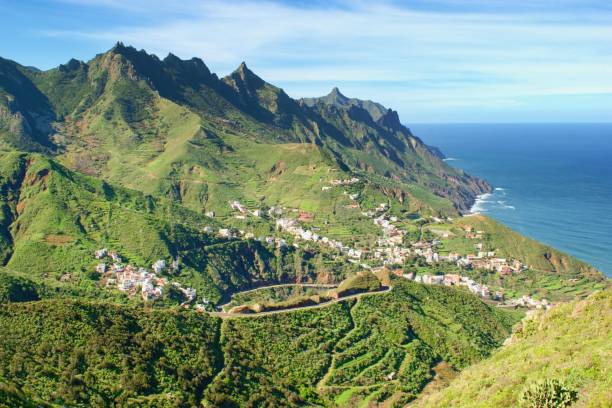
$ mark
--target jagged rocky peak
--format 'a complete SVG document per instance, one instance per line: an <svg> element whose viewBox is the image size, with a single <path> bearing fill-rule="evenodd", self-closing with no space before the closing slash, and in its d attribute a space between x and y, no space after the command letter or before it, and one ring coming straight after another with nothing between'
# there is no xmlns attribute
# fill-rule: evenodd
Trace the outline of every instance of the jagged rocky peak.
<svg viewBox="0 0 612 408"><path fill-rule="evenodd" d="M363 100L354 98L350 98L341 93L338 87L334 87L327 95L321 97L309 98L302 98L301 102L309 106L313 107L318 104L331 105L338 108L348 109L355 106L365 110L371 116L372 120L377 121L387 112L387 108L378 103L368 100Z"/></svg>
<svg viewBox="0 0 612 408"><path fill-rule="evenodd" d="M395 130L399 130L402 126L397 111L391 110L393 109L388 109L387 112L382 115L377 121L379 125L387 128Z"/></svg>
<svg viewBox="0 0 612 408"><path fill-rule="evenodd" d="M329 97L336 98L340 100L346 101L350 98L347 97L343 94L341 92L337 86L334 86L331 91L328 95Z"/></svg>
<svg viewBox="0 0 612 408"><path fill-rule="evenodd" d="M164 63L169 64L180 64L184 62L183 60L174 54L170 52L163 60Z"/></svg>
<svg viewBox="0 0 612 408"><path fill-rule="evenodd" d="M265 81L248 68L247 64L243 61L239 66L230 76L234 81L240 80L242 82L246 84L254 86L258 86L263 85Z"/></svg>
<svg viewBox="0 0 612 408"><path fill-rule="evenodd" d="M336 105L342 106L346 106L350 105L350 99L340 92L339 88L338 87L334 87L329 94L325 97L327 99L326 103Z"/></svg>
<svg viewBox="0 0 612 408"><path fill-rule="evenodd" d="M64 72L75 71L82 68L86 67L87 65L85 62L72 58L65 64L60 64L58 68L60 72Z"/></svg>
<svg viewBox="0 0 612 408"><path fill-rule="evenodd" d="M108 51L108 53L121 55L128 56L131 54L139 52L134 47L130 46L126 46L123 42L119 41ZM142 52L146 53L143 49Z"/></svg>
<svg viewBox="0 0 612 408"><path fill-rule="evenodd" d="M195 57L188 60L184 60L172 53L169 53L162 61L166 67L180 71L187 71L192 73L196 73L203 74L207 76L213 75L202 59Z"/></svg>

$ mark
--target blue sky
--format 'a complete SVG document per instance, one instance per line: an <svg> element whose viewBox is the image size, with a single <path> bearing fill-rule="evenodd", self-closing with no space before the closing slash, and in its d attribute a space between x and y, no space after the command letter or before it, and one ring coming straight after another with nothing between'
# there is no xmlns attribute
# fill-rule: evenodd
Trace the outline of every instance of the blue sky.
<svg viewBox="0 0 612 408"><path fill-rule="evenodd" d="M335 85L348 96L375 100L398 110L404 123L430 122L612 122L612 0L485 0L341 1L103 0L0 0L1 33L0 56L47 70L73 57L86 60L108 49L119 40L163 57L170 51L183 58L198 56L215 72L224 76L245 60L250 68L294 97L324 95Z"/></svg>

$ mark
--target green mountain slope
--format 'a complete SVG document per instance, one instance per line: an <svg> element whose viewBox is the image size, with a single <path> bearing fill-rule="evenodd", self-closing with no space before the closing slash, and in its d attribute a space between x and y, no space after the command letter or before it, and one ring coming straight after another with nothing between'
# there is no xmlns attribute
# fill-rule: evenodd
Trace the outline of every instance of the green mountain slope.
<svg viewBox="0 0 612 408"><path fill-rule="evenodd" d="M440 361L446 361L457 369L483 358L507 336L514 317L486 305L475 297L450 288L424 286L406 282L397 284L391 293L365 296L356 301L347 301L316 309L259 317L222 320L186 310L144 310L140 308L59 299L34 302L3 304L0 313L0 373L1 389L13 389L29 398L71 406L126 406L197 406L202 398L207 406L296 406L314 403L332 406L338 398L353 402L361 400L411 399L431 376L431 368ZM349 364L348 357L358 357L358 361ZM348 399L345 391L353 392Z"/></svg>
<svg viewBox="0 0 612 408"><path fill-rule="evenodd" d="M55 114L46 96L31 82L25 73L32 73L27 69L12 61L0 58L0 147L35 150L46 150L52 145L48 137L52 130L51 124L55 119Z"/></svg>
<svg viewBox="0 0 612 408"><path fill-rule="evenodd" d="M181 271L172 274L171 279L190 285L214 302L238 289L266 282L293 281L297 279L316 280L319 273L329 275L330 270L323 265L324 257L315 258L307 252L290 247L278 248L253 240L221 239L216 234L218 223L166 199L155 199L136 191L113 186L100 180L73 172L51 160L37 154L8 153L0 155L0 251L3 263L14 273L56 287L65 287L91 297L108 297L108 291L99 285L94 269L98 262L93 255L97 249L106 248L119 252L125 261L146 268L158 259L181 259ZM338 277L342 276L343 268L334 268ZM206 227L215 229L208 233Z"/></svg>
<svg viewBox="0 0 612 408"><path fill-rule="evenodd" d="M452 168L441 160L439 152L425 144L400 123L398 113L373 102L347 98L336 87L330 94L324 97L304 100L304 104L309 106L336 129L347 135L351 135L351 145L342 148L344 160L365 171L384 175L396 180L422 186L440 196L448 197L462 210L467 210L471 204L474 191L489 191L490 187L486 182L472 177L459 170Z"/></svg>
<svg viewBox="0 0 612 408"><path fill-rule="evenodd" d="M215 190L242 183L236 173L254 181L254 191L232 192L236 199L262 201L268 205L283 204L277 197L282 185L264 175L272 169L253 149L284 152L289 142L297 164L308 166L312 155L319 156L319 172L312 171L307 175L323 184L321 173L327 172L337 178L346 178L358 174L384 194L410 203L411 207L453 213L453 209L466 210L475 195L491 189L486 183L449 167L421 141L400 125L396 113L389 110L379 115L380 105L365 101L329 110L294 100L280 89L262 80L243 64L232 74L222 79L211 73L200 59L186 61L170 55L163 60L119 43L114 48L86 63L73 60L55 69L42 72L30 70L13 63L8 64L21 75L19 80L47 102L45 108L54 115L53 127L40 135L45 141L52 140L52 147L67 166L85 173L98 175L123 185L177 198L194 210L223 208L216 198ZM34 136L34 132L25 127L16 133L14 124L3 133L5 141ZM13 108L16 114L25 116L32 103L28 98ZM14 86L0 85L7 98L16 99ZM308 183L299 193L308 194L321 189Z"/></svg>
<svg viewBox="0 0 612 408"><path fill-rule="evenodd" d="M430 407L468 407L517 406L522 392L544 380L556 380L564 384L567 388L576 392L576 400L571 407L606 407L612 405L612 372L610 362L612 355L612 343L610 339L612 328L612 291L607 290L591 295L588 299L558 306L544 313L539 313L524 322L513 335L511 341L489 358L467 369L445 389L424 398L417 406Z"/></svg>
<svg viewBox="0 0 612 408"><path fill-rule="evenodd" d="M519 273L505 275L485 270L475 270L462 272L492 287L504 288L507 295L516 296L527 294L556 301L568 301L578 297L586 297L595 290L601 290L609 287L609 280L593 267L575 258L534 240L517 233L509 228L483 215L470 215L472 216L458 218L446 224L433 224L427 228L436 231L447 231L451 236L442 239L441 254L455 251L476 253L479 251L473 246L477 242L482 242L484 250L495 252L496 256L507 259L519 259L529 268ZM481 231L482 240L465 238L465 228L469 228L473 231Z"/></svg>

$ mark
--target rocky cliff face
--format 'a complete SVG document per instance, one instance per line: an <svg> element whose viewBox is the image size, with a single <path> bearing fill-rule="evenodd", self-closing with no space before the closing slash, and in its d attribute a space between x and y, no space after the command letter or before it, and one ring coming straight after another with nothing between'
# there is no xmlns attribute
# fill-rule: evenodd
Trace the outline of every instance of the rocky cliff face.
<svg viewBox="0 0 612 408"><path fill-rule="evenodd" d="M469 210L476 196L491 191L491 187L486 181L472 176L459 169L452 168L443 161L444 155L439 149L427 145L419 138L413 135L407 127L401 124L398 113L372 101L365 101L345 96L336 87L327 95L320 98L302 99L302 103L319 114L324 119L349 138L351 144L359 150L368 152L369 156L352 163L358 167L373 168L374 158L380 162L381 155L386 164L385 175L404 182L418 184L443 197L449 198L455 205L457 209L463 212Z"/></svg>

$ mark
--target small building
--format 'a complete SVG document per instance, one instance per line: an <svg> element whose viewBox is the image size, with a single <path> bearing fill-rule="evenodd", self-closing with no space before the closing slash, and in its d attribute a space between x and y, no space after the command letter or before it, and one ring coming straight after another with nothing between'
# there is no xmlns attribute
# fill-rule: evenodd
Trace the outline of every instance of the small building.
<svg viewBox="0 0 612 408"><path fill-rule="evenodd" d="M459 285L459 284L461 281L461 276L457 274L448 274L444 275L444 284L449 286L452 285Z"/></svg>
<svg viewBox="0 0 612 408"><path fill-rule="evenodd" d="M308 222L312 222L314 219L314 214L309 212L301 211L298 217L299 221Z"/></svg>
<svg viewBox="0 0 612 408"><path fill-rule="evenodd" d="M134 281L131 279L124 279L119 283L118 288L121 291L128 291L134 287Z"/></svg>
<svg viewBox="0 0 612 408"><path fill-rule="evenodd" d="M431 283L434 284L442 284L444 281L444 275L434 275L432 276L431 277Z"/></svg>
<svg viewBox="0 0 612 408"><path fill-rule="evenodd" d="M157 260L152 266L152 268L155 273L159 274L165 270L166 268L166 262L167 261L159 259L161 260Z"/></svg>
<svg viewBox="0 0 612 408"><path fill-rule="evenodd" d="M230 229L224 228L222 228L218 230L219 236L223 237L224 238L231 238L233 235Z"/></svg>
<svg viewBox="0 0 612 408"><path fill-rule="evenodd" d="M246 209L243 206L239 201L238 201L235 200L230 202L230 208L233 210L239 211L241 213L246 213Z"/></svg>
<svg viewBox="0 0 612 408"><path fill-rule="evenodd" d="M117 263L121 263L122 262L122 258L120 256L117 252L110 252L109 254L112 260Z"/></svg>
<svg viewBox="0 0 612 408"><path fill-rule="evenodd" d="M409 280L414 280L415 276L415 274L414 272L410 272L406 274L403 274L402 277Z"/></svg>

